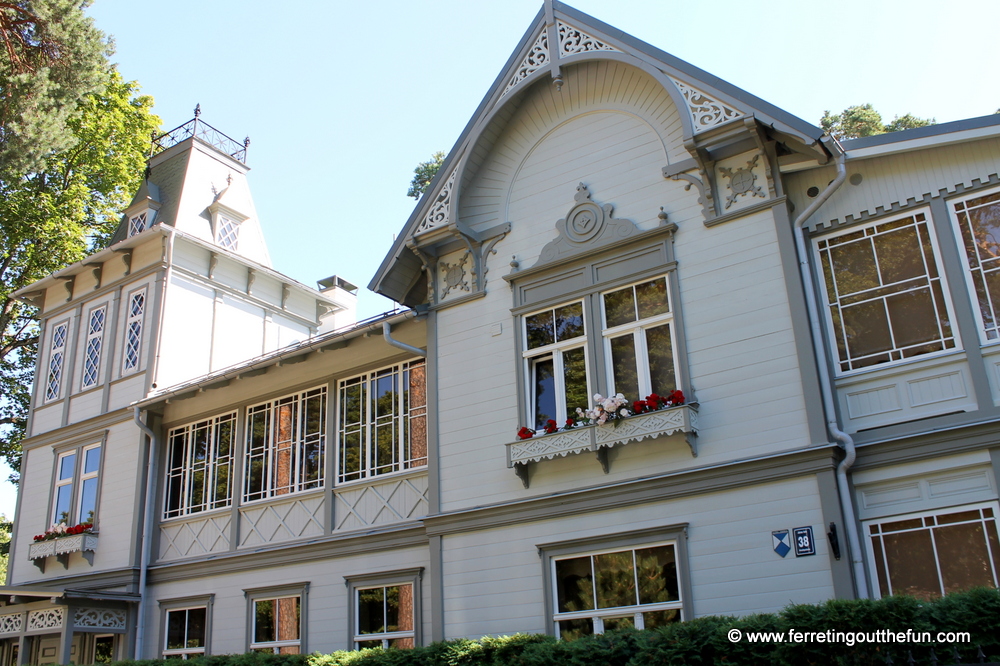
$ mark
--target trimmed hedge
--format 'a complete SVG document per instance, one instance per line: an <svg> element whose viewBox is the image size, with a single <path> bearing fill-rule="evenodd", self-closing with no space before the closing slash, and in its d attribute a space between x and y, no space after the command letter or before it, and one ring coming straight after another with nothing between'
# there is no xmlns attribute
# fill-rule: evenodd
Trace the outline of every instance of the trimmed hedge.
<svg viewBox="0 0 1000 666"><path fill-rule="evenodd" d="M327 655L282 655L260 654L210 656L189 660L185 666L573 666L742 665L791 666L814 665L884 665L888 655L898 664L905 663L910 652L919 663L927 663L932 646L943 663L952 663L952 647L958 647L964 662L976 662L976 646L981 646L989 661L1000 661L1000 590L976 589L925 602L909 597L890 597L879 600L832 600L820 605L792 605L777 613L735 617L709 616L652 630L613 632L572 641L558 641L549 635L519 635L447 641L407 650L366 649L359 651L340 651ZM798 643L750 642L745 638L750 632L872 632L879 631L931 633L931 643L855 643L806 641ZM935 644L937 632L970 632L972 641L960 644ZM163 660L117 662L122 666L163 666ZM728 633L737 628L745 639L734 643L729 640Z"/></svg>

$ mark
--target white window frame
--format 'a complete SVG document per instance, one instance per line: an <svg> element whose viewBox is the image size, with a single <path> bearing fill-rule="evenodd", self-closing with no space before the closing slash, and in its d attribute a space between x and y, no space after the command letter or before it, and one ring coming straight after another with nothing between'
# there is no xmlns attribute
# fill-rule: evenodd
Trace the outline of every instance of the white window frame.
<svg viewBox="0 0 1000 666"><path fill-rule="evenodd" d="M249 406L245 416L243 502L249 502L271 499L278 496L321 489L325 485L328 396L327 385L321 385ZM288 440L279 440L277 413L290 404L294 412L295 431ZM316 398L320 400L318 432L304 433L306 411ZM288 484L281 485L275 475L279 465L277 459L284 451L288 451L290 472ZM306 464L307 452L309 448L318 449L318 477L311 480L306 478ZM258 447L253 444L254 429L253 420L259 416L263 418L266 431L263 446ZM263 463L260 489L250 489L253 478L251 468L257 460Z"/></svg>
<svg viewBox="0 0 1000 666"><path fill-rule="evenodd" d="M383 649L388 649L391 640L410 638L414 647L421 645L422 593L421 587L423 568L415 568L343 577L350 590L349 624L348 639L352 649L359 649L359 643L381 641ZM412 630L391 632L364 634L360 633L360 594L363 590L410 586L412 593Z"/></svg>
<svg viewBox="0 0 1000 666"><path fill-rule="evenodd" d="M88 317L87 332L84 349L83 371L81 381L82 388L91 388L100 383L100 373L103 350L103 342L104 332L107 325L107 304L91 309ZM90 356L92 347L94 348L94 356Z"/></svg>
<svg viewBox="0 0 1000 666"><path fill-rule="evenodd" d="M128 230L127 237L130 238L143 232L147 228L148 218L148 211L144 210L129 217Z"/></svg>
<svg viewBox="0 0 1000 666"><path fill-rule="evenodd" d="M283 648L296 647L298 654L308 654L307 644L308 610L308 599L309 583L299 583L274 587L245 590L244 593L247 600L247 628L246 651L270 651L276 654L280 653ZM298 599L298 639L293 639L264 641L256 642L256 618L257 602L276 601L291 598Z"/></svg>
<svg viewBox="0 0 1000 666"><path fill-rule="evenodd" d="M369 372L343 379L338 382L336 415L337 433L337 484L362 481L419 468L427 467L427 438L426 363L424 359L412 359L407 361L379 368ZM395 392L394 409L391 417L378 422L372 411L370 395L373 387L379 379L391 375ZM394 460L386 464L372 463L376 428L391 427L394 434ZM343 421L347 417L344 409L345 391L359 385L364 387L365 395L359 422L348 424ZM409 381L403 386L404 376L408 378L413 368L423 368L424 378L424 405L414 405L409 394ZM347 438L355 434L359 435L360 461L359 470L346 471ZM423 456L415 455L411 436L414 431L413 423L419 419L424 419L422 428L424 433Z"/></svg>
<svg viewBox="0 0 1000 666"><path fill-rule="evenodd" d="M64 524L68 527L90 521L96 528L98 517L98 510L100 502L100 481L104 460L104 442L97 442L57 452L49 515L50 519L49 525ZM85 482L92 479L98 480L94 498L94 516L91 521L82 516L83 496ZM60 520L56 512L58 510L60 489L68 486L70 502L67 520ZM98 449L100 457L96 469L90 472L85 471L87 452ZM75 456L70 477L60 478L63 461L70 456Z"/></svg>
<svg viewBox="0 0 1000 666"><path fill-rule="evenodd" d="M122 360L123 374L138 370L142 364L141 358L144 323L144 318L148 305L147 288L144 286L129 293L127 301L126 319L124 329L124 340ZM141 296L142 300L139 313L135 313L134 302ZM130 360L130 352L134 348L134 360Z"/></svg>
<svg viewBox="0 0 1000 666"><path fill-rule="evenodd" d="M944 594L944 585L940 565L940 554L937 550L933 527L943 526L935 520L940 516L976 510L991 509L994 526L1000 537L1000 505L996 501L954 506L899 515L884 516L863 522L862 527L869 568L872 573L872 588L875 598L881 598L882 593L878 575L878 570L871 526L910 520L921 520L925 522L924 526L905 530L899 530L891 533L930 530L931 543L935 546L934 553L940 591ZM883 560L882 565L890 595L892 593L892 584L884 546L882 550ZM992 552L988 536L984 528L985 543L990 562L995 562L996 555ZM994 586L1000 589L1000 570L994 569L992 573ZM967 524L978 522L970 520L952 523L944 523L944 525ZM981 514L979 521L983 525L991 519ZM934 518L934 525L928 526L925 519ZM878 536L886 534L880 530Z"/></svg>
<svg viewBox="0 0 1000 666"><path fill-rule="evenodd" d="M44 392L44 402L48 403L57 400L61 397L63 385L63 372L66 366L65 359L69 338L70 320L65 320L53 326L50 341L49 361Z"/></svg>
<svg viewBox="0 0 1000 666"><path fill-rule="evenodd" d="M232 503L236 459L237 411L231 412L171 428L168 434L166 451L163 516L164 520L230 507ZM208 489L215 488L222 468L227 470L228 491L224 499L209 500ZM202 429L207 432L205 461L195 461L194 439ZM193 479L200 471L203 479L202 500L199 504L192 504ZM229 425L229 449L227 454L220 454L222 430L224 425ZM172 483L180 484L178 506L170 508ZM175 446L182 446L182 464L178 467L172 467Z"/></svg>
<svg viewBox="0 0 1000 666"><path fill-rule="evenodd" d="M221 247L229 251L234 252L238 252L239 238L242 221L236 219L221 212L218 216L218 220L216 238L216 243Z"/></svg>
<svg viewBox="0 0 1000 666"><path fill-rule="evenodd" d="M943 263L934 228L935 222L929 208L921 208L879 218L813 237L812 245L816 277L823 299L821 306L828 337L830 341L829 352L836 376L849 376L897 366L901 364L946 355L962 349L962 343L950 296ZM844 365L859 364L864 357L841 359L838 344L838 335L830 310L831 305L837 304L839 313L840 297L828 292L821 247L821 242L864 231L868 237L886 232L868 232L868 230L907 218L913 218L913 226L925 225L937 276L932 278L925 262L924 277L927 281L935 305L937 296L934 292L932 282L936 279L944 310L944 318L937 318L942 349L936 351L907 356L903 354L905 348L894 343L892 348L883 353L890 355L890 360L871 364L845 368ZM951 322L951 336L944 335L941 319ZM884 296L874 296L872 300L884 299ZM883 291L887 287L878 287Z"/></svg>
<svg viewBox="0 0 1000 666"><path fill-rule="evenodd" d="M536 396L535 364L552 358L553 368L556 413L553 418L561 428L571 413L577 408L587 410L590 406L590 399L593 394L592 386L592 362L589 342L588 317L588 299L577 299L525 313L520 318L524 380L524 394L527 398L525 419L530 429L536 429L540 427L536 422ZM578 303L581 307L581 314L583 326L583 334L563 341L557 340L550 344L530 349L527 328L527 321L530 317L550 311L555 322L555 311ZM566 390L564 354L577 349L583 349L586 383L585 393L587 397L587 403L580 405L565 405Z"/></svg>
<svg viewBox="0 0 1000 666"><path fill-rule="evenodd" d="M981 304L977 292L974 275L978 272L980 277L985 283L985 276L979 256L976 257L977 268L972 268L968 254L968 249L962 231L961 214L970 210L964 206L970 200L993 196L997 196L998 200L993 204L1000 208L1000 188L991 188L970 193L950 199L947 206L952 229L955 237L961 259L965 281L978 327L979 338L982 345L991 345L1000 344L1000 301L990 303L994 320L994 326L988 328L983 317ZM1000 259L995 265L1000 269ZM963 210L959 212L958 207L962 206ZM978 208L987 206L982 203ZM992 331L994 337L989 337Z"/></svg>
<svg viewBox="0 0 1000 666"><path fill-rule="evenodd" d="M629 402L643 399L652 393L652 387L646 331L664 325L669 325L672 359L674 370L674 385L671 390L680 389L677 379L678 360L677 355L676 328L674 324L673 305L670 298L669 277L665 275L638 281L625 286L602 291L600 297L603 331L604 356L606 363L607 385L611 387L610 394L624 393ZM636 286L652 282L657 280L663 280L668 306L668 312L641 319L636 310L636 320L608 328L605 295L631 288L634 296ZM612 340L632 333L637 367L638 395L630 396L615 385L614 362L612 351Z"/></svg>
<svg viewBox="0 0 1000 666"><path fill-rule="evenodd" d="M165 658L176 658L187 659L197 656L204 656L208 654L210 615L210 607L206 604L196 604L177 607L164 608L164 634L161 655ZM184 625L185 637L184 643L187 644L190 626L189 619L191 610L205 610L203 645L196 647L168 648L170 621L170 614L175 613L185 613L185 619Z"/></svg>

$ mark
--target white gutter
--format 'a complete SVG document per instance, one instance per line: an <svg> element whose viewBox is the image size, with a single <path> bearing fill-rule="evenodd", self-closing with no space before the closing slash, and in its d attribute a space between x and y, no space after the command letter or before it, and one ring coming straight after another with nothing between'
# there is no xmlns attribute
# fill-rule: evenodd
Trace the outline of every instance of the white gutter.
<svg viewBox="0 0 1000 666"><path fill-rule="evenodd" d="M147 603L146 585L152 540L150 532L154 517L154 466L156 450L156 435L140 418L140 408L136 406L133 413L135 423L149 439L149 445L147 463L147 474L144 504L145 510L142 532L139 581L138 590L140 596L137 613L136 640L134 655L134 659L141 660L145 629L145 615Z"/></svg>
<svg viewBox="0 0 1000 666"><path fill-rule="evenodd" d="M853 439L840 428L833 398L833 387L825 351L812 271L809 264L809 253L804 224L846 180L846 155L834 140L833 144L839 154L836 161L837 176L793 222L794 233L805 295L808 316L828 432L844 449L846 455L838 466L836 476L848 544L854 575L857 598L869 598L869 586L864 566L852 495L847 476L856 459L856 451Z"/></svg>

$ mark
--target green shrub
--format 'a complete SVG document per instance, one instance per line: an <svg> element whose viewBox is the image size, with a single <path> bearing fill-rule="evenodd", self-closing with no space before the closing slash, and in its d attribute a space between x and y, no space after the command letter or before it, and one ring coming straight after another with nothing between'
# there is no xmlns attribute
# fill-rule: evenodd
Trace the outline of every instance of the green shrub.
<svg viewBox="0 0 1000 666"><path fill-rule="evenodd" d="M943 664L952 662L952 644L933 645L937 632L971 632L971 643L959 645L964 662L975 662L976 646L981 646L989 661L1000 661L1000 592L993 589L976 589L925 602L909 597L890 597L879 600L831 600L819 605L791 605L779 612L738 617L710 616L646 631L627 630L562 642L548 635L519 635L445 641L409 650L370 649L308 655L278 655L254 653L243 655L217 655L189 660L184 666L657 666L661 665L696 666L781 666L842 665L883 666L888 654L898 664L906 663L909 654L922 663L927 663L932 646ZM931 642L895 643L856 643L807 641L799 643L748 642L745 637L753 632L787 632L792 630L805 633L876 631L931 633ZM162 660L117 662L121 666L164 666ZM737 628L745 639L731 643L727 633Z"/></svg>

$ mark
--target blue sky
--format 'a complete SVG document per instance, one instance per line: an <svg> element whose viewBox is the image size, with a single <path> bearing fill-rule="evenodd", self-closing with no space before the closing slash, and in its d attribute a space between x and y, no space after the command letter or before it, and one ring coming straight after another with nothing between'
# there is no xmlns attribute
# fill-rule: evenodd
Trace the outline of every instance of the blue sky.
<svg viewBox="0 0 1000 666"><path fill-rule="evenodd" d="M384 0L377 2L302 0L288 4L253 0L172 0L168 4L126 0L96 0L88 11L100 29L114 37L118 67L126 79L138 81L168 130L190 119L196 104L202 104L202 119L237 139L250 136L251 187L275 268L306 284L336 273L364 288L415 204L405 194L415 164L452 145L541 6L541 0ZM569 4L815 124L824 112L870 101L887 120L907 112L944 122L993 113L1000 105L1000 90L995 72L995 27L1000 16L1000 2L970 0L949 11L939 2L846 0L831 4L798 0L686 2L670 0L574 0ZM391 303L375 294L361 294L359 317L391 309ZM14 491L0 483L0 512L13 515Z"/></svg>

